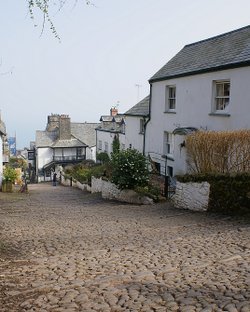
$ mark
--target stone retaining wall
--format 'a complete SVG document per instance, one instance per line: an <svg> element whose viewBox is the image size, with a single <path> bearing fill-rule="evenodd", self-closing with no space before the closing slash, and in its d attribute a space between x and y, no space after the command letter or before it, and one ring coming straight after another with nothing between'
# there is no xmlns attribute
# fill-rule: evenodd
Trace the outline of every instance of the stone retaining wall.
<svg viewBox="0 0 250 312"><path fill-rule="evenodd" d="M119 190L116 186L116 185L108 181L103 180L102 178L98 178L92 177L91 182L91 187L87 184L81 184L80 182L76 182L69 180L71 179L66 179L62 177L61 185L76 187L82 190L86 190L92 193L96 193L99 192L101 193L103 198L113 200L111 199L117 200L123 202L135 204L153 204L153 200L152 199L145 196L142 196L132 190Z"/></svg>
<svg viewBox="0 0 250 312"><path fill-rule="evenodd" d="M176 184L176 191L175 195L171 199L173 203L176 208L182 208L197 211L206 211L208 208L208 204L210 188L210 184L207 182L195 183L191 182L185 183L181 183L177 181Z"/></svg>

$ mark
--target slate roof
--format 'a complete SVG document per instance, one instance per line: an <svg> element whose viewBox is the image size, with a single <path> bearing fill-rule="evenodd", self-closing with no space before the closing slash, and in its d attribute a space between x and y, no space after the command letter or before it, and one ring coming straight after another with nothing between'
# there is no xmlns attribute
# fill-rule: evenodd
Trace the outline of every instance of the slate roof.
<svg viewBox="0 0 250 312"><path fill-rule="evenodd" d="M62 140L58 140L54 143L52 145L53 148L63 148L80 147L86 147L86 144L85 144L79 140L75 138L73 138L66 140L67 139Z"/></svg>
<svg viewBox="0 0 250 312"><path fill-rule="evenodd" d="M54 131L39 131L41 130L36 131L36 147L73 147L96 146L96 134L95 130L99 123L71 123L71 135L72 135L70 140L58 140L59 135L58 128Z"/></svg>
<svg viewBox="0 0 250 312"><path fill-rule="evenodd" d="M50 146L57 140L58 136L58 131L45 131L37 130L36 133L36 147L48 147Z"/></svg>
<svg viewBox="0 0 250 312"><path fill-rule="evenodd" d="M96 145L96 134L95 129L101 124L99 123L73 123L75 122L71 123L71 133L74 137L78 139L82 142L91 147Z"/></svg>
<svg viewBox="0 0 250 312"><path fill-rule="evenodd" d="M125 121L124 120L124 115L122 114L118 114L114 116L106 115L101 116L100 120L101 122L95 130L102 131L117 133L123 133L124 129L123 124L124 126Z"/></svg>
<svg viewBox="0 0 250 312"><path fill-rule="evenodd" d="M153 82L173 78L206 72L238 67L243 66L250 66L250 24L248 26L214 37L187 45L179 52L148 81Z"/></svg>
<svg viewBox="0 0 250 312"><path fill-rule="evenodd" d="M149 101L150 97L149 95L146 97L131 108L126 112L125 111L125 115L134 116L141 116L145 117L149 116Z"/></svg>

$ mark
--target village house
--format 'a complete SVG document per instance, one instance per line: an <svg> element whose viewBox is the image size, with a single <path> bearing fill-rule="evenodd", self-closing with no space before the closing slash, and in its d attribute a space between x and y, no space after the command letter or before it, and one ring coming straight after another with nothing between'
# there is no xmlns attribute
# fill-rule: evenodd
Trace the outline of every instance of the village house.
<svg viewBox="0 0 250 312"><path fill-rule="evenodd" d="M146 127L147 123L149 120L149 96L147 96L135 105L130 109L124 113L125 117L126 124L125 141L125 148L134 148L144 154L145 153L145 149Z"/></svg>
<svg viewBox="0 0 250 312"><path fill-rule="evenodd" d="M71 164L75 164L87 159L96 160L96 136L95 129L98 125L98 123L73 123L68 115L51 114L48 118L46 129L44 131L36 130L36 140L35 144L36 148L36 173L38 182L50 180L52 171L58 171L65 166Z"/></svg>
<svg viewBox="0 0 250 312"><path fill-rule="evenodd" d="M115 138L119 139L121 149L125 149L125 118L123 114L119 114L117 108L111 108L110 111L110 115L102 115L100 118L100 123L96 129L96 141L97 151L96 149L97 154L100 153L104 152L108 154L110 156L113 151L113 142Z"/></svg>
<svg viewBox="0 0 250 312"><path fill-rule="evenodd" d="M101 116L100 120L101 124L96 128L97 135L97 153L106 152L110 156L113 151L113 144L114 138L118 138L119 140L121 150L132 148L136 149L142 153L144 153L146 126L149 116L149 96L147 96L123 114L119 114L117 108L111 108L110 115L105 115Z"/></svg>
<svg viewBox="0 0 250 312"><path fill-rule="evenodd" d="M185 136L199 129L220 131L224 130L245 129L250 129L250 90L249 86L250 76L250 25L240 29L187 45L178 53L149 80L150 86L150 119L147 125L146 136L146 154L150 156L159 172L163 175L167 174L171 176L187 173L188 169L186 162Z"/></svg>

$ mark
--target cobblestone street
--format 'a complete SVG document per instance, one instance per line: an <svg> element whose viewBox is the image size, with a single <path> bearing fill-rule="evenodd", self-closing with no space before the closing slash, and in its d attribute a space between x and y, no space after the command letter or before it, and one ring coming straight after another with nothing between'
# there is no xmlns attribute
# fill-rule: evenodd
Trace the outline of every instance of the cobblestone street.
<svg viewBox="0 0 250 312"><path fill-rule="evenodd" d="M214 311L243 312L250 312L250 223L241 219L234 219L202 213L173 209L167 202L150 206L135 206L104 200L97 194L91 194L74 188L59 186L53 187L49 184L29 185L29 194L9 194L9 199L0 192L0 312L25 311L53 312L66 311L97 311L104 312L137 311L145 312L154 311L160 312L171 311L191 312L195 311L210 312Z"/></svg>

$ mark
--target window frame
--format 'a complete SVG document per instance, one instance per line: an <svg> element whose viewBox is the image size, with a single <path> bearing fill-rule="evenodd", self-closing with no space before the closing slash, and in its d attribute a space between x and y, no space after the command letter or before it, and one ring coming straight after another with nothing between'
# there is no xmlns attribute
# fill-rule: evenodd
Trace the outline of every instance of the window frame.
<svg viewBox="0 0 250 312"><path fill-rule="evenodd" d="M165 111L168 112L175 112L176 110L176 85L167 85L165 88ZM174 93L173 91L174 89Z"/></svg>
<svg viewBox="0 0 250 312"><path fill-rule="evenodd" d="M164 131L164 143L163 150L165 155L168 155L173 156L174 152L174 146L173 141L174 143L174 137L173 133L166 131Z"/></svg>
<svg viewBox="0 0 250 312"><path fill-rule="evenodd" d="M102 140L98 140L98 150L101 151L102 151Z"/></svg>
<svg viewBox="0 0 250 312"><path fill-rule="evenodd" d="M109 148L108 143L109 142L104 142L104 152L108 153Z"/></svg>
<svg viewBox="0 0 250 312"><path fill-rule="evenodd" d="M145 133L144 126L145 123L143 118L140 118L140 123L139 128L140 126L139 130L139 134L144 134Z"/></svg>
<svg viewBox="0 0 250 312"><path fill-rule="evenodd" d="M231 88L231 83L229 79L224 79L222 80L214 80L213 83L213 101L212 112L216 114L223 114L228 113L229 108L230 104ZM218 87L221 85L222 87L222 94L220 94L220 91ZM227 85L228 85L226 88L224 87Z"/></svg>

